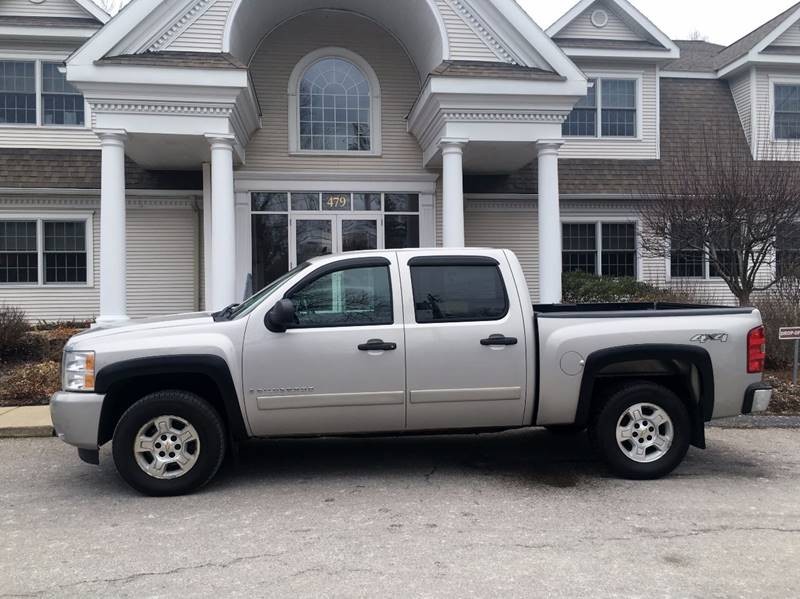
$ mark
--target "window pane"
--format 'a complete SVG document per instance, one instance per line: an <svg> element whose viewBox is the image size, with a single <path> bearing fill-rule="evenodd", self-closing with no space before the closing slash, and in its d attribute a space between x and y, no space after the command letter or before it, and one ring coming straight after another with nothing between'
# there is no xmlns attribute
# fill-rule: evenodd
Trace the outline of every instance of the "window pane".
<svg viewBox="0 0 800 599"><path fill-rule="evenodd" d="M86 228L85 222L60 221L46 221L43 226L44 230L44 258L45 284L62 283L85 283L87 279Z"/></svg>
<svg viewBox="0 0 800 599"><path fill-rule="evenodd" d="M0 284L25 284L38 282L38 266L36 221L0 221Z"/></svg>
<svg viewBox="0 0 800 599"><path fill-rule="evenodd" d="M259 214L252 217L252 232L253 254L252 258L253 290L257 291L263 288L287 272L289 268L288 235L288 215L267 215Z"/></svg>
<svg viewBox="0 0 800 599"><path fill-rule="evenodd" d="M419 194L385 194L385 212L419 212Z"/></svg>
<svg viewBox="0 0 800 599"><path fill-rule="evenodd" d="M341 244L343 252L370 250L374 250L378 249L378 224L377 219L341 220Z"/></svg>
<svg viewBox="0 0 800 599"><path fill-rule="evenodd" d="M602 114L602 135L606 137L635 137L636 133L636 110L621 110L603 109Z"/></svg>
<svg viewBox="0 0 800 599"><path fill-rule="evenodd" d="M415 215L386 215L384 219L385 229L385 249L417 248L420 246L419 239L419 217Z"/></svg>
<svg viewBox="0 0 800 599"><path fill-rule="evenodd" d="M612 224L602 224L602 275L612 277L636 277L636 254L635 225L630 223Z"/></svg>
<svg viewBox="0 0 800 599"><path fill-rule="evenodd" d="M775 137L778 139L800 139L800 86L792 85L775 85Z"/></svg>
<svg viewBox="0 0 800 599"><path fill-rule="evenodd" d="M411 266L411 274L417 323L498 320L504 317L508 308L508 302L503 281L498 266L470 266L454 265L452 266Z"/></svg>
<svg viewBox="0 0 800 599"><path fill-rule="evenodd" d="M322 209L325 211L350 211L352 207L352 199L350 193L322 193Z"/></svg>
<svg viewBox="0 0 800 599"><path fill-rule="evenodd" d="M60 73L56 63L43 63L42 67L43 115L43 123L47 125L84 125L84 100L82 94L73 86L67 82L65 74Z"/></svg>
<svg viewBox="0 0 800 599"><path fill-rule="evenodd" d="M566 136L596 136L597 132L597 110L593 108L589 109L576 108L570 114L568 118L562 126L562 134Z"/></svg>
<svg viewBox="0 0 800 599"><path fill-rule="evenodd" d="M30 62L0 61L0 123L17 124L36 124L36 98L35 63Z"/></svg>
<svg viewBox="0 0 800 599"><path fill-rule="evenodd" d="M393 323L391 288L388 266L349 269L328 274L310 283L290 296L296 307L297 323L301 328L318 327L387 325Z"/></svg>
<svg viewBox="0 0 800 599"><path fill-rule="evenodd" d="M795 277L800 276L800 224L793 225L785 225L779 228L776 241L776 272L778 277L790 276Z"/></svg>
<svg viewBox="0 0 800 599"><path fill-rule="evenodd" d="M717 250L716 252L718 261L721 262L719 266L714 262L709 259L709 277L721 277L723 272L727 273L729 276L738 272L739 261L736 252L729 250Z"/></svg>
<svg viewBox="0 0 800 599"><path fill-rule="evenodd" d="M296 248L297 262L302 263L314 257L333 254L333 222L331 219L315 220L304 219L296 221L295 226Z"/></svg>
<svg viewBox="0 0 800 599"><path fill-rule="evenodd" d="M605 79L601 81L602 105L602 135L612 137L632 137L636 135L636 80L627 80Z"/></svg>
<svg viewBox="0 0 800 599"><path fill-rule="evenodd" d="M583 272L589 274L597 274L597 255L596 224L592 223L585 224L562 224L563 250L562 254L563 272Z"/></svg>
<svg viewBox="0 0 800 599"><path fill-rule="evenodd" d="M800 86L794 85L775 85L775 109L779 112L789 112L800 113Z"/></svg>
<svg viewBox="0 0 800 599"><path fill-rule="evenodd" d="M252 210L256 212L284 212L288 210L288 193L253 193L251 197L252 206Z"/></svg>
<svg viewBox="0 0 800 599"><path fill-rule="evenodd" d="M365 76L355 65L341 58L327 58L317 62L306 71L300 84L299 96L300 116L300 146L302 150L367 151L371 150L370 88Z"/></svg>
<svg viewBox="0 0 800 599"><path fill-rule="evenodd" d="M672 226L674 232L672 241L671 254L671 276L682 278L704 278L704 252L698 248L703 247L703 240L697 235L685 224L676 224Z"/></svg>
<svg viewBox="0 0 800 599"><path fill-rule="evenodd" d="M320 194L312 192L310 193L291 193L291 206L292 210L319 211L320 209Z"/></svg>
<svg viewBox="0 0 800 599"><path fill-rule="evenodd" d="M355 193L353 195L354 211L379 211L382 209L381 194L379 193Z"/></svg>

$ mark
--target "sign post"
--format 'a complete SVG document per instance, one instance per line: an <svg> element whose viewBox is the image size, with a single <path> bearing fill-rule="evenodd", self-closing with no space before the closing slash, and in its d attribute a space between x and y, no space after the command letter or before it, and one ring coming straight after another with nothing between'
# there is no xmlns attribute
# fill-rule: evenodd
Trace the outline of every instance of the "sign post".
<svg viewBox="0 0 800 599"><path fill-rule="evenodd" d="M792 376L793 385L797 385L798 381L798 366L800 362L800 327L785 327L780 329L779 334L779 340L784 341L794 341L794 356Z"/></svg>

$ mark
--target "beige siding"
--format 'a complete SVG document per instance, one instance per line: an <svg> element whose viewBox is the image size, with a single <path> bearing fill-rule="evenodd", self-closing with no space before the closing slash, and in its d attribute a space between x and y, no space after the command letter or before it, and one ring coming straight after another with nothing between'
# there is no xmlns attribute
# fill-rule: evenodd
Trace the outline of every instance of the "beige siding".
<svg viewBox="0 0 800 599"><path fill-rule="evenodd" d="M749 71L730 81L730 86L732 93L743 128L747 137L748 143L752 143L752 95L751 76Z"/></svg>
<svg viewBox="0 0 800 599"><path fill-rule="evenodd" d="M71 0L46 0L38 4L27 0L3 0L0 3L0 16L24 16L47 17L88 18L92 16L77 4Z"/></svg>
<svg viewBox="0 0 800 599"><path fill-rule="evenodd" d="M251 72L263 114L263 127L255 134L247 148L247 170L279 170L365 173L423 173L421 148L413 136L407 132L405 119L421 88L414 67L399 44L372 21L345 13L329 11L318 11L293 19L272 33L257 52L251 65ZM382 137L383 155L378 157L342 156L290 156L288 140L288 82L292 71L298 62L311 51L328 46L342 47L357 53L370 63L380 81L382 98Z"/></svg>
<svg viewBox="0 0 800 599"><path fill-rule="evenodd" d="M556 37L557 39L564 38L581 38L614 40L637 41L644 39L633 31L607 6L600 2L591 6L562 30ZM608 23L605 27L599 28L594 26L591 21L591 14L598 9L604 9L608 14Z"/></svg>
<svg viewBox="0 0 800 599"><path fill-rule="evenodd" d="M639 93L641 104L638 116L641 120L641 139L623 138L574 138L566 137L566 142L560 151L563 158L596 158L601 157L609 159L657 159L659 154L658 113L658 76L656 67L649 65L639 65L628 63L601 63L584 61L577 64L590 76L598 74L619 78L641 78L641 89Z"/></svg>
<svg viewBox="0 0 800 599"><path fill-rule="evenodd" d="M800 160L800 141L794 140L775 141L772 126L773 107L772 88L775 83L784 82L791 84L800 84L800 77L795 69L772 67L768 69L760 67L756 70L756 94L757 108L755 112L758 116L757 121L754 125L756 133L754 144L756 148L756 154L759 159L774 160Z"/></svg>
<svg viewBox="0 0 800 599"><path fill-rule="evenodd" d="M536 202L523 200L500 202L480 200L467 202L465 213L465 226L466 246L471 247L486 247L512 250L520 261L534 302L538 301L538 232Z"/></svg>
<svg viewBox="0 0 800 599"><path fill-rule="evenodd" d="M199 17L163 49L173 51L197 51L208 52L221 51L225 27L230 10L234 0L215 0Z"/></svg>
<svg viewBox="0 0 800 599"><path fill-rule="evenodd" d="M8 127L0 127L0 148L30 148L53 149L99 149L100 145L97 137L90 129L84 128L30 127Z"/></svg>
<svg viewBox="0 0 800 599"><path fill-rule="evenodd" d="M437 5L447 31L451 58L458 60L496 61L500 60L493 50L489 47L480 35L476 33L464 19L456 11L447 0L437 0Z"/></svg>
<svg viewBox="0 0 800 599"><path fill-rule="evenodd" d="M159 207L156 203L137 201L129 202L127 218L128 244L128 307L131 318L197 310L198 304L198 218L189 201L170 202L181 207ZM93 222L93 262L94 284L90 287L0 287L0 305L15 305L23 308L30 320L92 320L99 312L100 217L97 199L83 198L70 198L55 205L42 205L23 199L2 198L0 205L0 220L3 213L26 214L45 216L49 213L91 213Z"/></svg>
<svg viewBox="0 0 800 599"><path fill-rule="evenodd" d="M794 23L789 29L775 40L772 45L779 46L800 46L800 23Z"/></svg>

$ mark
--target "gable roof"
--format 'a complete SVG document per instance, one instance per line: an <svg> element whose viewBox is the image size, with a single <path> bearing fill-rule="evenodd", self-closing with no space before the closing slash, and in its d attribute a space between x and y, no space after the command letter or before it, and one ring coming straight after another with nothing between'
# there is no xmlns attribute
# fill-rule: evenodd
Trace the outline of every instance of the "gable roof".
<svg viewBox="0 0 800 599"><path fill-rule="evenodd" d="M787 19L800 9L800 1L785 11L775 17L735 42L720 52L717 56L715 64L718 70L743 57L753 50L763 42L779 31L781 27Z"/></svg>
<svg viewBox="0 0 800 599"><path fill-rule="evenodd" d="M92 0L72 0L98 21L103 24L104 24L110 20L110 15Z"/></svg>
<svg viewBox="0 0 800 599"><path fill-rule="evenodd" d="M704 41L696 40L676 40L675 43L680 49L681 56L664 67L666 71L691 72L699 72L714 73L716 70L716 65L719 53L726 48L725 46Z"/></svg>
<svg viewBox="0 0 800 599"><path fill-rule="evenodd" d="M551 38L555 38L573 22L582 15L590 8L596 4L601 4L606 6L648 42L652 42L653 48L644 48L644 50L670 51L676 59L679 54L679 49L670 38L657 27L642 13L627 0L579 0L571 9L547 29L547 33ZM575 45L579 43L575 38L557 40L562 47L587 47Z"/></svg>

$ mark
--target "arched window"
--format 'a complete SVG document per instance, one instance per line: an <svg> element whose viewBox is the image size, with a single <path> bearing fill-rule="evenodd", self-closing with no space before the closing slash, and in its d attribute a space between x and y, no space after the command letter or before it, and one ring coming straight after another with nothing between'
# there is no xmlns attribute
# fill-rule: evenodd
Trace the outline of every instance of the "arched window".
<svg viewBox="0 0 800 599"><path fill-rule="evenodd" d="M380 98L377 79L369 65L360 57L344 49L327 48L311 53L297 65L290 81L290 114L296 119L290 139L290 150L305 153L329 152L378 154L380 141Z"/></svg>

